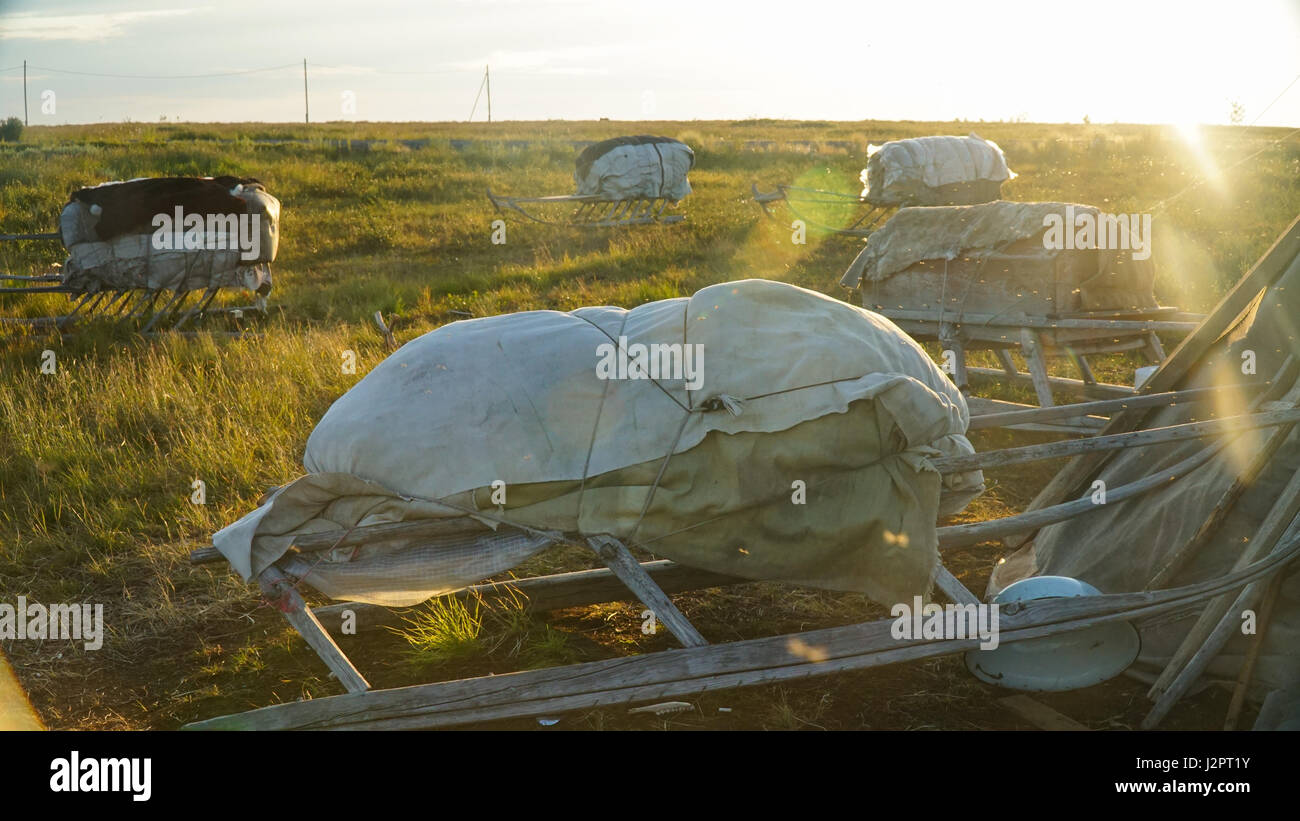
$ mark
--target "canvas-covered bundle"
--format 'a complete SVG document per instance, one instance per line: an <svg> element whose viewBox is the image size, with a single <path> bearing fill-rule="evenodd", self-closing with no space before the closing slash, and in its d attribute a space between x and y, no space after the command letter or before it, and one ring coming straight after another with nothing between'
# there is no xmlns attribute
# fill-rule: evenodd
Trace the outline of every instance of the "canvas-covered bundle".
<svg viewBox="0 0 1300 821"><path fill-rule="evenodd" d="M63 283L81 292L136 289L179 292L236 286L265 295L271 287L270 267L278 249L280 204L256 179L222 178L150 178L108 183L75 191L60 215L60 232L69 256L63 268Z"/></svg>
<svg viewBox="0 0 1300 821"><path fill-rule="evenodd" d="M933 136L892 141L868 147L868 165L860 174L865 187L861 197L876 205L915 206L972 204L999 199L1002 183L1014 177L1000 148L992 142L972 134L968 136Z"/></svg>
<svg viewBox="0 0 1300 821"><path fill-rule="evenodd" d="M1093 206L1051 202L1030 203L999 201L984 204L900 209L886 224L873 233L840 282L847 288L864 288L865 304L914 309L939 306L958 312L1045 316L1095 310L1140 311L1156 307L1149 220L1131 225L1129 215L1117 215L1124 223L1111 223ZM1083 234L1085 223L1096 229Z"/></svg>
<svg viewBox="0 0 1300 821"><path fill-rule="evenodd" d="M574 174L578 196L598 196L608 200L645 199L665 199L675 202L681 200L691 192L687 176L694 164L694 153L688 145L670 138L653 136L629 136L605 140L586 147L577 157Z"/></svg>
<svg viewBox="0 0 1300 821"><path fill-rule="evenodd" d="M261 507L214 535L214 545L246 579L282 557L302 534L429 519L478 521L498 530L436 541L407 537L314 555L299 564L307 583L333 597L400 606L452 591L507 569L548 544L546 532L573 536L609 534L685 565L751 579L775 579L867 594L882 602L907 600L928 590L937 564L936 516L960 509L983 488L980 472L940 477L930 458L974 452L964 434L969 420L964 398L918 345L885 318L805 289L762 280L743 280L635 308L591 307L570 312L536 311L455 322L403 345L332 405L310 436L303 460L309 473L277 490Z"/></svg>
<svg viewBox="0 0 1300 821"><path fill-rule="evenodd" d="M1145 590L1175 554L1189 546L1223 497L1278 429L1270 427L1234 433L1222 450L1186 476L1131 499L1097 506L1091 513L1040 529L1032 542L995 569L989 595L1023 577L1041 575L1064 575L1082 579L1108 594ZM1245 413L1263 385L1291 357L1300 357L1294 319L1300 312L1300 257L1293 257L1289 266L1215 342L1174 388L1179 390L1217 386L1213 409L1220 416ZM1198 545L1182 569L1156 588L1170 588L1215 578L1232 571L1274 505L1287 499L1284 489L1300 468L1300 430L1297 426L1271 456L1256 478L1247 483L1225 516ZM1274 689L1300 690L1300 574L1284 570L1266 634L1250 636L1236 629L1205 672L1209 679L1235 679L1253 643L1263 640L1251 682L1251 696L1258 700ZM1169 468L1212 445L1204 439L1194 439L1116 451L1092 478L1113 489ZM1158 674L1181 644L1201 611L1175 613L1140 624L1142 647L1135 669ZM1206 419L1208 409L1202 402L1159 407L1143 422L1143 428L1152 429ZM1293 521L1280 539L1283 545L1300 536L1300 520ZM1242 373L1243 354L1250 350L1255 369L1251 375Z"/></svg>

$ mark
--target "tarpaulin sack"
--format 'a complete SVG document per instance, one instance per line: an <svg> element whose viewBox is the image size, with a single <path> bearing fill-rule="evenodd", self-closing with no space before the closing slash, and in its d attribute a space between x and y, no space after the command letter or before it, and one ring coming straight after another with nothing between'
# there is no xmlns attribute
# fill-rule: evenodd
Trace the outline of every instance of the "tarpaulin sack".
<svg viewBox="0 0 1300 821"><path fill-rule="evenodd" d="M63 268L63 283L81 292L139 289L181 292L238 286L265 295L271 288L270 264L278 251L280 203L258 183L242 184L231 178L232 185L226 197L233 205L212 208L209 188L215 186L225 193L225 187L207 178L162 178L110 183L77 192L60 214L60 233L69 256ZM199 247L186 247L171 241L171 247L159 247L151 216L164 215L174 222L176 206L185 214L232 213L238 218L256 218L248 233L256 232L256 256L241 249L239 231L205 230L199 237ZM175 237L186 237L183 224L170 232ZM112 223L112 230L102 230L103 223Z"/></svg>
<svg viewBox="0 0 1300 821"><path fill-rule="evenodd" d="M973 134L968 136L932 136L887 142L880 146L868 146L868 164L861 174L864 199L879 205L960 205L991 201L999 198L1001 183L1016 176L1009 169L1002 151L997 145Z"/></svg>
<svg viewBox="0 0 1300 821"><path fill-rule="evenodd" d="M650 303L631 310L609 307L519 313L455 322L409 342L382 362L331 407L309 437L304 458L308 474L279 489L258 509L214 535L214 545L246 579L283 556L301 534L433 518L472 517L499 529L472 540L399 539L312 555L306 582L334 597L401 606L463 587L507 568L549 544L544 531L575 536L609 534L685 565L752 579L775 579L867 594L882 602L905 601L929 588L937 562L936 516L959 509L983 489L980 472L940 477L930 458L974 452L964 434L970 417L962 395L919 346L886 318L798 287L761 279L711 285L693 296ZM701 370L673 367L696 356ZM657 378L639 378L640 362Z"/></svg>
<svg viewBox="0 0 1300 821"><path fill-rule="evenodd" d="M575 179L578 195L597 196L612 200L643 198L653 199L665 198L676 203L691 192L687 176L694 164L694 153L686 144L669 138L650 136L632 136L606 140L587 147L578 156L575 169Z"/></svg>

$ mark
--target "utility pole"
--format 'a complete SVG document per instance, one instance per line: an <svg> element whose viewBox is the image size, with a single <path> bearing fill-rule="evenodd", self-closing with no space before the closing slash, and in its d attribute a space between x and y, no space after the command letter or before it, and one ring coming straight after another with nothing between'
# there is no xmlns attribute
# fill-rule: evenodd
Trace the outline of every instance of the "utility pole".
<svg viewBox="0 0 1300 821"><path fill-rule="evenodd" d="M491 100L490 77L490 65L485 65L485 78L487 98L487 119L488 123L491 123Z"/></svg>
<svg viewBox="0 0 1300 821"><path fill-rule="evenodd" d="M303 64L304 96L304 109L305 123L309 124L309 111L308 90L307 67L307 61L304 57Z"/></svg>
<svg viewBox="0 0 1300 821"><path fill-rule="evenodd" d="M24 126L29 125L28 118L28 107L27 84L27 62L24 58L23 65L23 86L24 108Z"/></svg>

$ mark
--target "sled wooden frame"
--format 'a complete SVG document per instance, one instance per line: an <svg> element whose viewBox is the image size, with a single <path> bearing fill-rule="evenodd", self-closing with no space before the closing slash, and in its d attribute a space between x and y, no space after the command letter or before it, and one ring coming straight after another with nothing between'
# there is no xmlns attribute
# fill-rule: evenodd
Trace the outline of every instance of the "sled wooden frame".
<svg viewBox="0 0 1300 821"><path fill-rule="evenodd" d="M560 667L372 691L288 583L271 570L261 581L280 601L293 626L311 635L308 640L350 691L346 694L271 706L187 724L186 729L244 730L327 729L409 730L446 727L513 718L536 717L598 707L621 706L736 687L768 684L964 652L978 647L980 638L946 640L893 638L894 619L716 645L705 645ZM1116 621L1136 621L1178 610L1269 578L1300 555L1299 538L1242 569L1208 581L1169 590L1035 601L1006 605L1000 614L999 643L1030 640Z"/></svg>
<svg viewBox="0 0 1300 821"><path fill-rule="evenodd" d="M674 224L684 220L684 214L664 214L667 207L676 202L664 197L648 198L611 199L597 195L561 195L541 197L516 197L494 194L489 187L486 193L498 214L516 213L531 221L543 224L598 228L651 224ZM544 209L554 206L576 206L566 219L548 219L535 213L537 207L530 210L528 206L540 206Z"/></svg>
<svg viewBox="0 0 1300 821"><path fill-rule="evenodd" d="M608 535L587 536L585 541L607 568L477 585L451 595L463 598L473 596L495 599L524 597L534 609L557 609L632 598L644 604L684 647L725 653L726 645L711 646L670 599L665 589L677 592L746 583L754 581L690 568L667 561L638 562L622 541ZM369 684L330 635L326 626L340 627L344 614L349 612L359 629L370 629L395 620L394 609L350 602L311 610L297 590L298 580L282 568L283 558L259 573L258 582L265 596L308 643L349 694L372 694ZM443 520L370 526L301 537L294 547L303 554L402 535L415 536L445 535L465 530L463 520ZM978 598L940 564L934 581L953 601L963 604L978 604ZM197 564L225 561L213 547L193 550L190 561ZM198 723L206 726L239 719L238 714ZM576 542L560 536L553 544Z"/></svg>
<svg viewBox="0 0 1300 821"><path fill-rule="evenodd" d="M770 206L777 202L784 202L791 214L806 225L822 232L861 238L867 237L877 228L881 221L896 210L896 205L876 203L857 195L791 185L779 184L772 192L762 192L754 182L751 186L753 199L767 216L775 220L776 216ZM858 205L867 207L846 227L833 226L807 216L801 209L802 205Z"/></svg>
<svg viewBox="0 0 1300 821"><path fill-rule="evenodd" d="M582 671L657 667L656 654L525 673L371 692L368 683L329 634L349 613L358 632L394 622L396 614L388 608L351 602L310 610L296 589L297 582L276 563L259 574L259 586L352 695L376 696L383 705L400 693L455 691L460 707L444 710L422 702L407 705L422 717L396 724L367 705L344 720L333 714L325 723L283 724L282 705L203 721L190 726L213 729L316 726L429 727L551 712L571 703L592 706L617 703L622 695L636 701L874 666L895 661L961 652L969 648L969 642L899 642L888 635L892 619L843 628L710 646L668 597L668 593L753 582L661 561L639 563L620 540L604 534L584 540L608 568L472 586L453 596L497 599L525 597L536 610L559 609L633 597L644 604L699 661L700 669L744 668L739 673L700 678L694 665L689 676L658 682L649 690L637 686L622 694L561 693L529 707L512 704L496 683L513 676L538 677L550 682L583 680ZM952 473L1187 439L1217 438L1215 442L1185 461L1155 475L1109 490L1113 503L1150 491L1186 474L1219 452L1231 435L1246 429L1300 425L1300 409L1271 403L1257 413L1083 440L1071 440L933 460L940 473ZM419 537L467 532L477 524L457 519L375 525L300 537L289 557L399 536ZM1079 516L1097 508L1087 498L992 521L938 528L940 551ZM1013 423L1123 408L1124 401L1148 407L1206 400L1218 388L1205 388L1125 400L1006 412L1002 417ZM870 643L841 664L826 664L816 641L840 633L866 636ZM955 605L979 604L979 599L939 563L934 583ZM1025 639L1088 626L1096 621L1065 626L1032 620L1023 625ZM1154 599L1176 590L1144 594L1124 594L1102 599L1130 602L1135 613L1154 604ZM197 564L225 561L213 547L195 549L190 560ZM1276 385L1262 382L1261 402ZM1205 584L1217 585L1215 596L1224 591L1222 578ZM555 543L575 541L558 535Z"/></svg>
<svg viewBox="0 0 1300 821"><path fill-rule="evenodd" d="M1031 385L1042 408L1056 405L1054 389L1099 399L1137 396L1137 388L1097 381L1087 360L1087 356L1141 350L1152 364L1159 365L1166 357L1158 332L1190 334L1204 317L1168 307L1139 311L1086 312L1048 316L976 314L930 309L919 310L875 305L864 287L860 294L863 306L889 319L914 338L937 341L943 351L950 352L954 373L950 374L962 393L969 393L971 381L992 382L1007 380ZM1080 379L1052 376L1047 373L1048 357L1068 357L1079 370ZM966 353L973 350L992 350L1002 368L968 367ZM1010 353L1018 348L1026 362L1027 372L1020 371Z"/></svg>
<svg viewBox="0 0 1300 821"><path fill-rule="evenodd" d="M0 274L0 283L17 282L22 284L15 286L0 285L0 294L33 295L47 293L67 294L73 305L67 314L47 317L0 317L0 325L50 328L62 333L77 323L97 317L119 322L137 324L141 334L150 335L161 331L184 332L186 326L208 316L225 315L240 318L246 314L266 314L265 296L259 296L252 305L213 308L211 304L222 288L216 287L182 292L138 288L116 289L107 288L96 291L80 291L61 284L62 278L59 274L27 276ZM0 234L0 241L62 240L58 232L35 234Z"/></svg>

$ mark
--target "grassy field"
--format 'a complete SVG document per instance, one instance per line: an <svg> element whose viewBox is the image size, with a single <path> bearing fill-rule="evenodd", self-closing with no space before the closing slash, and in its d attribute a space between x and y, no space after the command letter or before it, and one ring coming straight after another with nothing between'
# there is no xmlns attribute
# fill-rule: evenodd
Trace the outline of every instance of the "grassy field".
<svg viewBox="0 0 1300 821"><path fill-rule="evenodd" d="M791 244L789 226L762 218L748 191L786 181L856 193L867 144L900 137L975 131L1000 143L1018 177L1003 188L1007 199L1084 201L1112 212L1154 212L1157 288L1163 303L1206 311L1300 211L1300 138L1270 129L1209 128L1198 151L1173 130L1156 127L946 123L735 122L243 125L105 125L29 129L20 144L0 144L0 233L50 231L69 192L83 185L140 176L236 174L260 178L284 205L271 315L254 338L142 338L121 327L91 326L67 338L0 328L0 601L103 602L108 633L103 649L88 653L73 641L13 642L3 647L47 725L63 728L164 728L241 709L341 692L311 651L251 589L223 568L191 568L187 552L255 505L264 490L299 475L304 441L328 405L385 356L368 316L382 309L402 341L463 316L596 304L635 305L745 276L781 280L846 298L837 281L859 246L852 239L811 236L806 246ZM997 691L971 678L957 658L701 697L696 712L655 719L612 708L566 717L557 728L1010 728L1027 726L995 705ZM673 646L670 637L640 635L638 606L615 604L530 615L511 608L432 611L411 634L343 638L343 646L377 687L638 653ZM490 243L493 212L483 190L530 196L571 191L574 141L654 132L687 140L698 154L684 224L588 232L510 221L506 245ZM710 639L719 641L856 622L885 612L859 596L754 584L680 596L683 609ZM1089 690L1042 699L1096 728L1133 726L1143 713L1142 687L1122 679ZM990 473L991 490L957 519L967 521L1016 513L1051 474L1052 465ZM56 242L0 244L0 271L39 274L63 259ZM1213 688L1180 706L1167 727L1212 727L1220 723L1227 697ZM968 586L979 591L1003 548L986 543L957 553L950 561ZM515 569L520 576L592 565L582 552L556 550ZM0 296L0 317L57 313L66 300ZM1115 356L1097 370L1100 378L1129 382L1134 361ZM57 374L39 371L45 349L57 353ZM355 376L339 368L345 349L359 356ZM189 502L195 478L206 484L206 505ZM364 150L338 147L342 138L379 140ZM1005 433L978 437L980 449L1009 443Z"/></svg>

